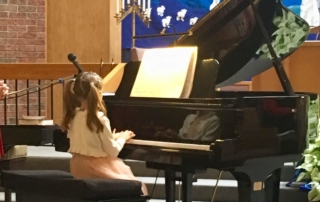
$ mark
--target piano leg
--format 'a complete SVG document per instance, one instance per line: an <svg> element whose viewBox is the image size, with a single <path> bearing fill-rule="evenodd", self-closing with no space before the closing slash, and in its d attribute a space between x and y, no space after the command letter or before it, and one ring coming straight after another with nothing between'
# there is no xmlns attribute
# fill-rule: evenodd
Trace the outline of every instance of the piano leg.
<svg viewBox="0 0 320 202"><path fill-rule="evenodd" d="M183 189L182 194L182 202L192 202L192 191L193 175L195 174L191 173L182 172L182 191Z"/></svg>
<svg viewBox="0 0 320 202"><path fill-rule="evenodd" d="M258 182L251 182L250 177L243 173L232 173L235 177L238 182L238 188L239 202L279 202L279 193L280 177L281 169L278 169L274 172L261 184ZM257 183L259 184L254 184Z"/></svg>
<svg viewBox="0 0 320 202"><path fill-rule="evenodd" d="M181 172L181 178L176 177L176 172L172 170L165 170L165 182L166 198L166 202L175 202L175 182L177 181L181 181L182 187L182 202L192 202L192 185L194 181L194 173L185 172Z"/></svg>
<svg viewBox="0 0 320 202"><path fill-rule="evenodd" d="M192 202L192 185L196 180L193 175L197 173L202 173L206 171L206 169L202 168L201 169L193 168L190 166L179 166L175 165L158 163L152 162L146 162L146 166L153 169L164 170L165 174L165 184L166 198L166 202L175 202L175 182L177 181L181 181L182 183L182 202ZM177 172L181 173L181 177L177 177L176 174Z"/></svg>
<svg viewBox="0 0 320 202"><path fill-rule="evenodd" d="M12 196L12 191L10 189L6 189L6 187L4 191L5 197L5 202L12 202L12 197L11 194Z"/></svg>
<svg viewBox="0 0 320 202"><path fill-rule="evenodd" d="M176 179L175 172L171 170L165 170L165 184L166 198L166 202L175 202L175 183Z"/></svg>
<svg viewBox="0 0 320 202"><path fill-rule="evenodd" d="M265 187L266 201L278 202L279 201L280 191L279 186L280 188L281 174L281 169L277 169L266 179L265 183Z"/></svg>
<svg viewBox="0 0 320 202"><path fill-rule="evenodd" d="M268 157L264 157L266 158L252 159L248 161L241 167L237 167L232 171L230 171L238 182L238 188L239 202L279 202L279 197L281 169L285 162L290 162L290 160L286 161L285 158L277 157L270 158Z"/></svg>

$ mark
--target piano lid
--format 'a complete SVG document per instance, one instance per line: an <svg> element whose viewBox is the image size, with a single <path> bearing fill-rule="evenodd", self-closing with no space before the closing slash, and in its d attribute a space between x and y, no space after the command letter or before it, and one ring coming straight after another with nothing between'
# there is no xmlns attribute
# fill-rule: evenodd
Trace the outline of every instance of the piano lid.
<svg viewBox="0 0 320 202"><path fill-rule="evenodd" d="M220 62L220 67L217 79L217 83L216 87L222 87L246 80L272 67L273 67L272 59L264 39L263 34L256 20L249 0L224 0L194 25L189 31L193 32L193 36L182 36L176 41L176 45L181 46L198 46L198 59L215 58ZM254 0L256 7L268 34L271 38L272 44L279 59L283 60L298 48L305 40L309 33L309 27L308 23L298 16L282 5L281 0Z"/></svg>

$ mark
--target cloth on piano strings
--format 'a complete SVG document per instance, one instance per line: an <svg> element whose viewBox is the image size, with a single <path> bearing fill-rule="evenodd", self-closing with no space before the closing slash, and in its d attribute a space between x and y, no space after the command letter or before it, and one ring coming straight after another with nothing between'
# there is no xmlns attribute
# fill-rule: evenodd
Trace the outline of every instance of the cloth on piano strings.
<svg viewBox="0 0 320 202"><path fill-rule="evenodd" d="M159 34L163 29L167 25L169 25L165 33L184 32L191 28L196 22L206 14L220 2L223 0L176 0L151 0L151 9L150 18L151 16L150 29L137 17L136 24L136 36L143 35ZM173 43L175 39L180 36L176 36L174 37L168 37L154 38L140 39L136 40L136 47L145 48L160 47L164 47L169 45ZM130 14L129 16L124 19L122 23L122 48L127 49L132 47L131 41L132 33L132 29L130 29L132 26L132 18Z"/></svg>

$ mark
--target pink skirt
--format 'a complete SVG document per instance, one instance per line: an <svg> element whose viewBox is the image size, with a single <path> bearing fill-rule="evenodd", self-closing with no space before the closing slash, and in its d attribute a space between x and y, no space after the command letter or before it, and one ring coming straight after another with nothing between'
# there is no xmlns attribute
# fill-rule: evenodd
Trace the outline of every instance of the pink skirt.
<svg viewBox="0 0 320 202"><path fill-rule="evenodd" d="M85 179L92 178L90 179L99 178L116 179L135 180L139 181L133 174L129 166L126 165L122 160L118 158L102 157L98 158L94 157L86 156L78 154L74 154L71 159L70 164L70 168L71 174L76 178ZM144 195L148 194L145 184L142 184L142 191Z"/></svg>

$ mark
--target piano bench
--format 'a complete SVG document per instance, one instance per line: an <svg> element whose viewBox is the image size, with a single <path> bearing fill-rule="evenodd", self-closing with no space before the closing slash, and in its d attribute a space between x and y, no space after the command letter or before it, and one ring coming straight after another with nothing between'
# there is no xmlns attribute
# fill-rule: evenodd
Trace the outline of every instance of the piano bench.
<svg viewBox="0 0 320 202"><path fill-rule="evenodd" d="M3 161L4 160L10 160L19 158L23 158L27 157L27 146L25 145L16 145L11 147L6 151L5 152L4 156L1 160Z"/></svg>
<svg viewBox="0 0 320 202"><path fill-rule="evenodd" d="M26 161L27 153L27 146L25 145L15 145L6 150L4 156L1 158L0 163L0 170L21 170L24 166ZM11 202L11 191L12 190L4 188L5 198L5 202Z"/></svg>
<svg viewBox="0 0 320 202"><path fill-rule="evenodd" d="M148 196L142 196L141 186L141 182L130 180L106 179L74 179L71 174L67 172L54 170L18 170L14 171L1 171L1 186L13 190L16 194L16 202L58 202L56 201L70 202L145 202L149 199Z"/></svg>

